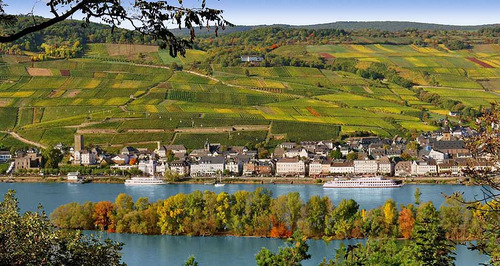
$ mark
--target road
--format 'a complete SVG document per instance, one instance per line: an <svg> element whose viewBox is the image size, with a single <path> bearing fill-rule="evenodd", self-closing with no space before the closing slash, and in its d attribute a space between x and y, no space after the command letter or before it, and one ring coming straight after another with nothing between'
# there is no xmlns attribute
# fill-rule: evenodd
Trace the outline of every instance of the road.
<svg viewBox="0 0 500 266"><path fill-rule="evenodd" d="M5 133L9 134L16 139L20 141L29 145L44 149L45 149L48 147L44 145L43 144L26 139L15 132L11 131L0 131L1 133Z"/></svg>

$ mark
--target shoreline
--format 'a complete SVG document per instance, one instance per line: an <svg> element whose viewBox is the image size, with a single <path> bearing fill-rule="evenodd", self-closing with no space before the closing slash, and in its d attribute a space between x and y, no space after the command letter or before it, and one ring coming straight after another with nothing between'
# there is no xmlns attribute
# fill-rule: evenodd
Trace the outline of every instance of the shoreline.
<svg viewBox="0 0 500 266"><path fill-rule="evenodd" d="M294 177L290 178L284 177L259 177L231 178L227 177L222 179L223 183L228 184L244 184L255 185L261 184L302 185L321 185L333 178L300 178ZM411 178L389 177L387 178L402 182L405 184L419 184L423 185L428 184L455 185L474 185L467 178L459 177L417 177ZM14 177L4 176L0 176L0 183L76 183L57 176L42 177L40 176L20 176ZM123 184L126 179L125 177L86 177L86 183L111 184ZM167 184L201 184L212 183L216 178L191 178L173 182L167 181Z"/></svg>

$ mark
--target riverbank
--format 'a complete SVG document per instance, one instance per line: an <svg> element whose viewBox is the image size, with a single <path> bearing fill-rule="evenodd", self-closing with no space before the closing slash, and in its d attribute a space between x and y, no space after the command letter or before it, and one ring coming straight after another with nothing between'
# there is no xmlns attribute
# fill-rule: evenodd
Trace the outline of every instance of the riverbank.
<svg viewBox="0 0 500 266"><path fill-rule="evenodd" d="M221 179L224 184L281 184L304 185L320 185L327 181L332 180L332 178L315 178L293 177L226 177ZM460 177L419 177L409 178L389 177L387 178L402 182L405 184L449 184L472 185L468 178ZM43 177L39 176L17 176L13 177L9 176L0 176L0 182L5 183L73 183L65 178L60 176L47 176ZM91 183L114 184L123 184L127 178L125 177L86 177L85 182ZM188 178L177 181L166 181L170 184L210 184L215 182L215 178ZM496 179L500 181L500 177Z"/></svg>

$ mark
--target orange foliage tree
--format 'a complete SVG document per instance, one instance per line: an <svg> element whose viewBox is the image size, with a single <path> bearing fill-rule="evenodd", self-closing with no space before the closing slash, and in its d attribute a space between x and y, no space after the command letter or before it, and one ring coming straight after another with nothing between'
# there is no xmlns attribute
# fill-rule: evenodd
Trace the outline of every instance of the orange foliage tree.
<svg viewBox="0 0 500 266"><path fill-rule="evenodd" d="M405 239L409 239L411 238L411 234L415 223L415 219L413 213L410 208L403 207L400 213L398 221L399 222L400 230L402 235Z"/></svg>
<svg viewBox="0 0 500 266"><path fill-rule="evenodd" d="M270 234L270 237L275 238L287 238L291 237L292 233L292 231L288 229L285 223L281 222L273 215L271 215L272 226Z"/></svg>
<svg viewBox="0 0 500 266"><path fill-rule="evenodd" d="M95 221L95 225L98 229L103 230L107 230L112 229L111 223L112 225L111 219L114 208L115 208L113 203L108 201L100 201L102 202L98 202L95 206L93 217Z"/></svg>

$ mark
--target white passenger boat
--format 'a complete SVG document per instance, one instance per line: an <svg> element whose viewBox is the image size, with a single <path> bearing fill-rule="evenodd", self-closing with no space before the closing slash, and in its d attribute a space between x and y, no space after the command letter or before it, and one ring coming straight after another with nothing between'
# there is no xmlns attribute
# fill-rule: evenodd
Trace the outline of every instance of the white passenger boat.
<svg viewBox="0 0 500 266"><path fill-rule="evenodd" d="M133 177L130 179L125 180L125 185L161 185L166 184L164 180L154 177Z"/></svg>
<svg viewBox="0 0 500 266"><path fill-rule="evenodd" d="M402 186L404 184L399 184L393 180L386 180L381 177L377 176L378 177L356 178L347 180L343 180L336 178L332 181L330 181L324 184L322 188L397 188Z"/></svg>

